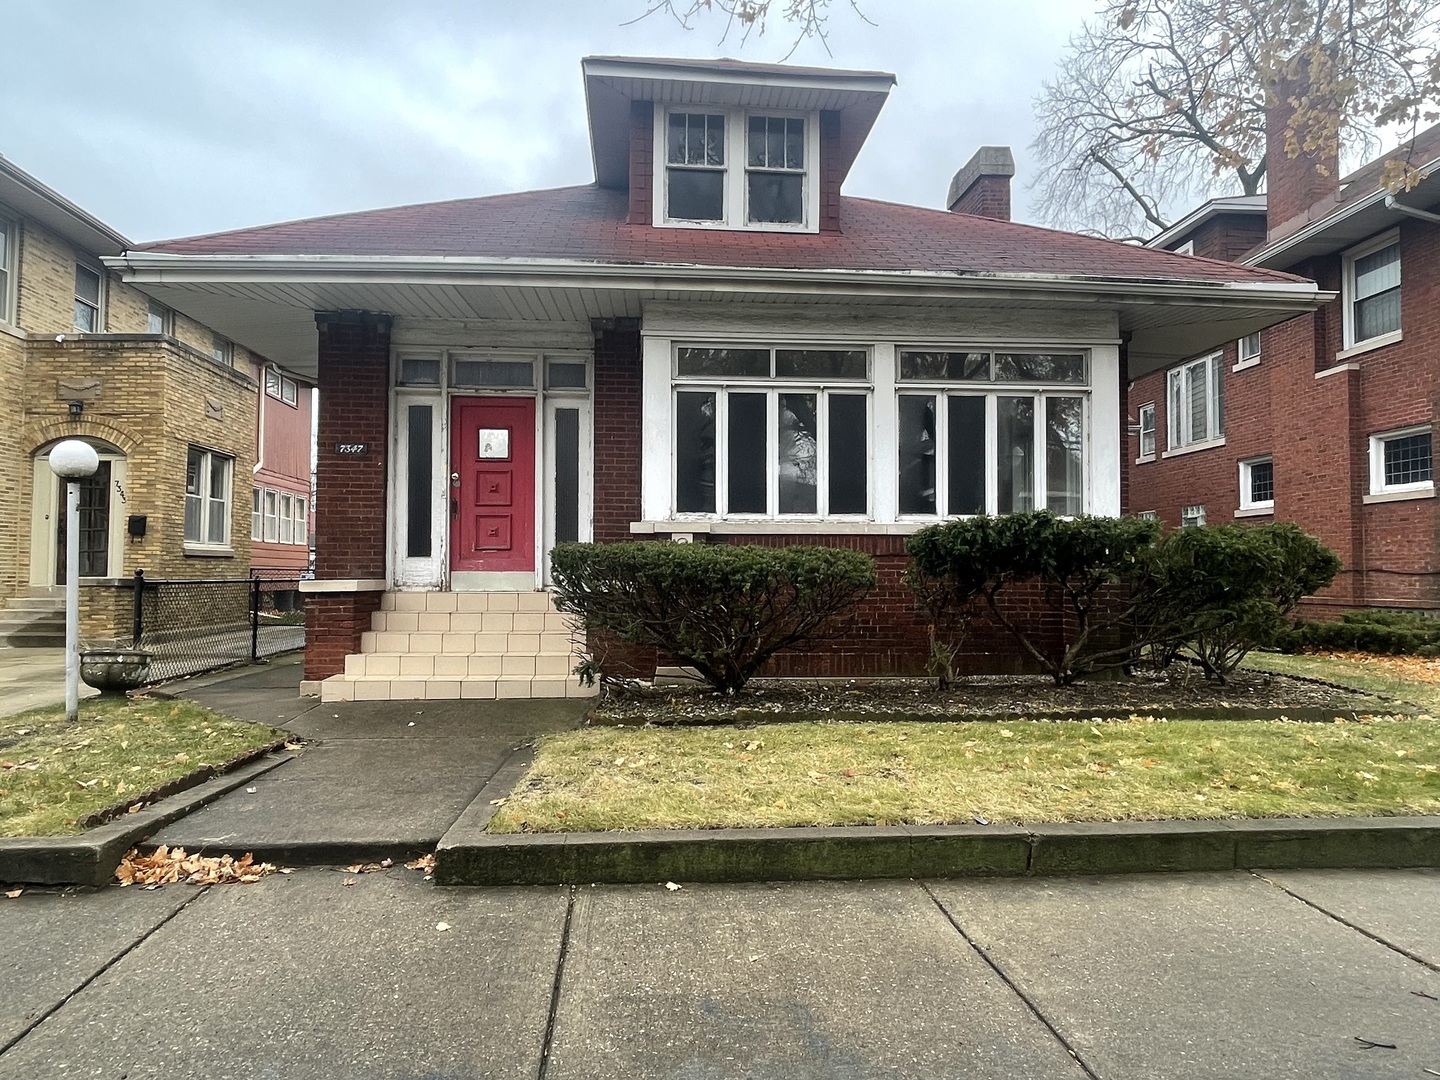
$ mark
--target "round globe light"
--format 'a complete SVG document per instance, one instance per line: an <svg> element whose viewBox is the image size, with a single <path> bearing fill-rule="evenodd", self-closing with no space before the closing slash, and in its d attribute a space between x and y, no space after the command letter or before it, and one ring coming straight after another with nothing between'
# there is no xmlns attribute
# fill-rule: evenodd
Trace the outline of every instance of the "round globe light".
<svg viewBox="0 0 1440 1080"><path fill-rule="evenodd" d="M91 476L98 470L99 460L97 453L93 447L83 441L71 439L62 442L53 448L49 456L49 463L52 470L57 476L66 479L79 479Z"/></svg>

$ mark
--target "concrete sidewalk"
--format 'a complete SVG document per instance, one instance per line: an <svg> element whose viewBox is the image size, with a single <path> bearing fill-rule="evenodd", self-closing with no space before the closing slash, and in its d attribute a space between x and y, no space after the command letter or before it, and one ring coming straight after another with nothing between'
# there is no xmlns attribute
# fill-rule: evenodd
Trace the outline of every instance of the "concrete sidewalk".
<svg viewBox="0 0 1440 1080"><path fill-rule="evenodd" d="M1428 870L1144 875L1090 879L821 883L535 888L435 888L412 871L354 875L313 868L243 886L26 893L0 903L0 940L26 944L0 953L0 1080L55 1076L292 1078L626 1080L637 1077L779 1080L1030 1080L1036 1078L1140 1080L1420 1078L1440 1066L1440 873Z"/></svg>
<svg viewBox="0 0 1440 1080"><path fill-rule="evenodd" d="M0 648L0 716L9 716L36 708L65 704L65 653L63 648L8 648ZM81 699L97 696L99 692L81 681L79 691Z"/></svg>

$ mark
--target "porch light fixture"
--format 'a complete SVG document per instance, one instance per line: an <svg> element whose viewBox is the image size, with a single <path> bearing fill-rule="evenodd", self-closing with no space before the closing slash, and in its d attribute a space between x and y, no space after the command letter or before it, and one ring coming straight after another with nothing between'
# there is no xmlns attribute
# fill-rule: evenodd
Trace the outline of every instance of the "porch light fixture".
<svg viewBox="0 0 1440 1080"><path fill-rule="evenodd" d="M68 404L68 411L71 418L78 418L83 414L84 408L84 400L71 400Z"/></svg>

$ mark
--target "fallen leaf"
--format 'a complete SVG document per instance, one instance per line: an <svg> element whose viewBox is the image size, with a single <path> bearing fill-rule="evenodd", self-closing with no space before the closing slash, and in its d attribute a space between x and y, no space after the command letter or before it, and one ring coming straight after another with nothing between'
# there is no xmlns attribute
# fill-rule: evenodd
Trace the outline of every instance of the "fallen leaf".
<svg viewBox="0 0 1440 1080"><path fill-rule="evenodd" d="M1001 729L999 732L1000 737L1007 739L1014 738L1014 732L1009 729Z"/></svg>
<svg viewBox="0 0 1440 1080"><path fill-rule="evenodd" d="M256 793L258 787L254 786L250 786L245 789L245 793Z"/></svg>
<svg viewBox="0 0 1440 1080"><path fill-rule="evenodd" d="M354 878L346 878L342 883L342 887L350 887L355 885L358 879Z"/></svg>
<svg viewBox="0 0 1440 1080"><path fill-rule="evenodd" d="M24 890L21 888L17 888L12 890L8 890L4 892L4 896L9 899L15 899L22 895Z"/></svg>
<svg viewBox="0 0 1440 1080"><path fill-rule="evenodd" d="M668 881L664 883L664 887L669 891L676 891L681 890L682 886L672 881Z"/></svg>
<svg viewBox="0 0 1440 1080"><path fill-rule="evenodd" d="M507 801L505 797L489 800L489 804L493 806L498 806L503 804Z"/></svg>
<svg viewBox="0 0 1440 1080"><path fill-rule="evenodd" d="M744 744L744 750L753 752L763 746L763 740L754 740L753 741L749 741Z"/></svg>
<svg viewBox="0 0 1440 1080"><path fill-rule="evenodd" d="M446 932L451 929L450 924L442 921L436 924L435 929L439 932Z"/></svg>

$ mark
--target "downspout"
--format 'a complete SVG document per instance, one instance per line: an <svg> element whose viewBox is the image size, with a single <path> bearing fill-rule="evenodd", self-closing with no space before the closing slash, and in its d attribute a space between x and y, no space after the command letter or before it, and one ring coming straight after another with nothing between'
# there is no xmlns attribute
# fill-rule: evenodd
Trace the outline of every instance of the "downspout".
<svg viewBox="0 0 1440 1080"><path fill-rule="evenodd" d="M265 401L268 396L265 390L266 366L261 364L259 384L257 388L259 397L258 416L257 449L257 460L252 469L252 473L257 475L264 468L265 442L265 420L266 410Z"/></svg>
<svg viewBox="0 0 1440 1080"><path fill-rule="evenodd" d="M1440 224L1440 215L1401 203L1392 195L1386 195L1384 202L1385 207L1409 216L1435 224Z"/></svg>

